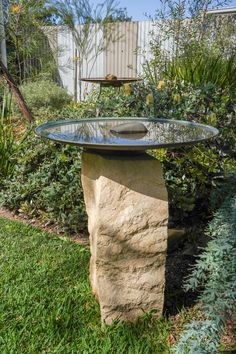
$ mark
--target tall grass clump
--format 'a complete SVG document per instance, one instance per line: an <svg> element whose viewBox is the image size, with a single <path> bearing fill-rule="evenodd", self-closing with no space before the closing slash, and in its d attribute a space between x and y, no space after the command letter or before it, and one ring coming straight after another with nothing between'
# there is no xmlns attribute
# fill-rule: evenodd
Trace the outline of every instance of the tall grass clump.
<svg viewBox="0 0 236 354"><path fill-rule="evenodd" d="M195 52L188 51L166 63L166 68L163 73L164 78L174 81L183 81L191 83L196 86L208 85L210 83L221 89L227 89L233 91L236 95L236 53L231 54L229 57L222 57L222 55L211 50L205 50L200 52L197 56Z"/></svg>

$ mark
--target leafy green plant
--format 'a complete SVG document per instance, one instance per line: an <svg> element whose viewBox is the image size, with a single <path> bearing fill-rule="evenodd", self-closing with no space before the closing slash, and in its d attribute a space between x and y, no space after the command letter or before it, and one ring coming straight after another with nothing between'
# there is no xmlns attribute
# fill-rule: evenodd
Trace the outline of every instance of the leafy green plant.
<svg viewBox="0 0 236 354"><path fill-rule="evenodd" d="M71 98L65 90L52 81L47 79L48 80L40 80L28 82L21 86L20 89L30 109L34 114L36 116L38 116L46 111L55 111L60 109L71 101Z"/></svg>
<svg viewBox="0 0 236 354"><path fill-rule="evenodd" d="M235 156L236 148L236 134L236 99L233 92L227 88L223 89L219 88L211 83L196 86L190 83L183 81L176 82L169 80L165 80L161 89L157 89L157 96L156 105L157 117L161 117L169 119L176 119L192 121L212 125L220 129L221 134L220 136L218 148L231 155Z"/></svg>
<svg viewBox="0 0 236 354"><path fill-rule="evenodd" d="M33 131L26 132L27 137L19 150L17 158L17 165L13 175L10 180L6 179L2 190L1 197L4 205L10 209L34 219L36 217L45 222L49 222L56 223L61 228L69 232L75 232L86 229L86 216L80 179L80 154L77 148L70 146L63 146L48 142L34 136ZM95 115L98 109L102 115L112 115L116 116L123 115L128 112L129 115L134 115L145 106L145 98L140 102L136 103L134 94L128 97L121 95L114 96L114 91L108 90L102 97L101 101L97 102L97 93L85 101L77 104L71 103L65 106L60 110L56 111L51 115L60 118L70 118L91 117ZM42 81L42 95L38 97L39 89L39 85L35 82L28 85L29 97L32 93L32 101L36 111L36 107L43 106L38 112L40 119L48 119L46 107L43 97L47 95ZM60 108L57 102L56 107L53 104L51 107ZM65 93L61 90L63 99ZM50 89L53 87L50 82ZM25 96L27 100L27 94Z"/></svg>
<svg viewBox="0 0 236 354"><path fill-rule="evenodd" d="M71 103L70 105L66 106L58 113L59 117L73 118L77 117L82 118L86 118L98 116L109 117L115 117L144 116L148 114L148 110L145 99L146 98L147 90L140 85L132 85L128 96L123 88L120 93L116 90L107 88L103 90L101 97L97 100L98 94L97 90L92 91L90 95L84 101L76 103Z"/></svg>
<svg viewBox="0 0 236 354"><path fill-rule="evenodd" d="M231 181L233 184L231 189L235 193L229 198L227 198L216 214L213 220L209 223L208 228L206 233L211 239L204 251L199 257L190 277L187 280L185 286L186 291L191 289L193 291L199 288L203 288L199 297L202 307L205 320L191 322L186 328L174 350L175 354L190 353L208 353L217 354L218 352L220 339L224 331L227 321L234 322L236 314L236 299L235 276L236 242L235 243L236 227L236 188L235 177Z"/></svg>
<svg viewBox="0 0 236 354"><path fill-rule="evenodd" d="M220 130L220 135L211 142L188 148L175 149L173 152L162 152L161 157L159 151L153 152L156 157L162 161L171 204L171 209L175 216L176 221L180 220L187 216L199 214L207 215L209 211L209 200L211 193L215 188L215 178L223 179L229 175L231 169L236 169L236 123L235 100L232 92L226 88L223 90L210 83L206 85L202 85L196 86L190 83L183 81L175 82L168 80L158 82L158 77L153 76L150 84L156 92L156 101L154 100L153 104L157 113L156 117L161 117L169 119L176 119L192 121L212 125L216 127ZM159 87L153 86L158 84Z"/></svg>
<svg viewBox="0 0 236 354"><path fill-rule="evenodd" d="M43 222L49 222L57 224L66 231L75 232L86 228L86 217L83 199L83 195L80 178L80 163L79 150L71 146L63 146L44 141L37 137L35 137L33 132L28 131L28 135L23 143L18 150L17 163L14 173L10 179L6 179L2 191L2 201L5 206L17 212L32 218L37 217Z"/></svg>
<svg viewBox="0 0 236 354"><path fill-rule="evenodd" d="M164 174L169 196L170 208L170 215L175 223L181 223L192 217L196 218L200 217L203 221L204 217L208 217L212 210L210 206L211 193L216 189L216 179L224 180L233 168L236 172L236 161L223 155L217 148L212 145L205 146L203 143L196 146L188 148L175 149L173 152L164 150L161 152L157 150L153 152L154 156L162 162L164 170Z"/></svg>

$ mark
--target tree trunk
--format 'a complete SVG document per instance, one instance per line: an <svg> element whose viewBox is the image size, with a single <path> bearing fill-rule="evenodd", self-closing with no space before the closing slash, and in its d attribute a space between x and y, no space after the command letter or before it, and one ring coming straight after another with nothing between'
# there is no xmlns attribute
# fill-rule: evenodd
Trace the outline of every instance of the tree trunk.
<svg viewBox="0 0 236 354"><path fill-rule="evenodd" d="M21 93L14 80L1 60L0 61L0 67L3 73L3 75L8 84L10 89L12 92L23 115L30 123L33 123L34 121L32 114L29 109Z"/></svg>

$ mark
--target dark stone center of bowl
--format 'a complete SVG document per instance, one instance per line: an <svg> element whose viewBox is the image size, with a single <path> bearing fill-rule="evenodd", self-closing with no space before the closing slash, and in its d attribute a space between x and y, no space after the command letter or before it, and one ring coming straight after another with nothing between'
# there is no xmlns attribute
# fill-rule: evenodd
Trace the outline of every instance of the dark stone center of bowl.
<svg viewBox="0 0 236 354"><path fill-rule="evenodd" d="M120 124L116 126L111 129L110 130L111 133L120 135L125 134L123 135L132 134L141 134L144 136L148 131L145 125L141 123L137 122L133 123L128 123Z"/></svg>

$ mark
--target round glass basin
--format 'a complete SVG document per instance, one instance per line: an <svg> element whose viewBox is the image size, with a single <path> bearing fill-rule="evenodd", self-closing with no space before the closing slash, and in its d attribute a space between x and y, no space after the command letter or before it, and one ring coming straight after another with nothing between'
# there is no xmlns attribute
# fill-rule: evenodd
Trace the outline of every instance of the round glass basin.
<svg viewBox="0 0 236 354"><path fill-rule="evenodd" d="M126 151L140 151L150 149L155 149L163 147L167 148L196 143L210 139L214 137L219 133L217 129L206 125L184 121L161 119L137 118L124 117L120 118L99 118L53 121L41 125L36 128L36 134L48 139L67 144L77 145L86 149L101 150Z"/></svg>

